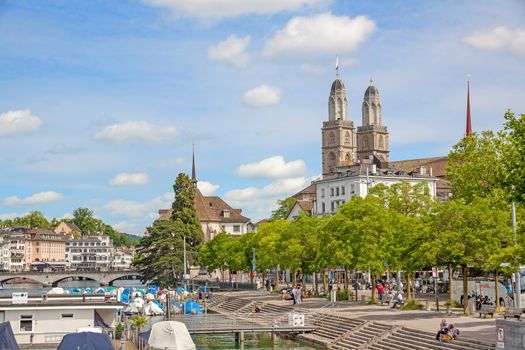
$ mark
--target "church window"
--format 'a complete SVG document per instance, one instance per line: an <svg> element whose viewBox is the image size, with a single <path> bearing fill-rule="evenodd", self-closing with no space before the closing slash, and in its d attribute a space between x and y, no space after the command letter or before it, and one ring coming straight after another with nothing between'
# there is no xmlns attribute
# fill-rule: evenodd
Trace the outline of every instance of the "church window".
<svg viewBox="0 0 525 350"><path fill-rule="evenodd" d="M349 144L351 143L350 138L350 133L348 130L345 134L345 144Z"/></svg>
<svg viewBox="0 0 525 350"><path fill-rule="evenodd" d="M345 195L345 186L342 186L341 189L341 194L344 195Z"/></svg>
<svg viewBox="0 0 525 350"><path fill-rule="evenodd" d="M321 197L324 198L325 196L325 189L323 189L325 188L321 189Z"/></svg>
<svg viewBox="0 0 525 350"><path fill-rule="evenodd" d="M329 137L329 144L333 145L334 143L335 145L335 136L333 132L330 132Z"/></svg>
<svg viewBox="0 0 525 350"><path fill-rule="evenodd" d="M384 145L384 143L383 136L380 135L378 139L378 147L379 149L383 149Z"/></svg>
<svg viewBox="0 0 525 350"><path fill-rule="evenodd" d="M337 114L337 119L343 119L343 104L341 99L338 99Z"/></svg>
<svg viewBox="0 0 525 350"><path fill-rule="evenodd" d="M364 148L367 149L369 148L369 141L367 136L365 136L364 139Z"/></svg>

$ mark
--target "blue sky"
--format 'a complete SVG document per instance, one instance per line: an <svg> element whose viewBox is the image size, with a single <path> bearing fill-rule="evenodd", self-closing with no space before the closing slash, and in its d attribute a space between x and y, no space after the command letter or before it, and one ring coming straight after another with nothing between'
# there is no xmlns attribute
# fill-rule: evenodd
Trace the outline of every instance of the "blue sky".
<svg viewBox="0 0 525 350"><path fill-rule="evenodd" d="M191 144L195 141L198 177L203 192L218 194L255 221L269 215L277 199L293 194L321 173L320 129L327 116L327 99L334 73L335 55L339 55L341 77L345 83L350 103L350 119L360 126L362 98L371 76L379 90L383 105L383 122L390 130L391 160L445 155L465 131L466 75L470 73L473 130L500 129L506 108L525 113L525 3L521 1L455 1L424 1L230 0L62 1L29 1L0 1L0 219L39 210L49 217L64 217L80 206L92 208L98 217L122 230L139 234L155 219L158 208L169 206L173 196L171 185L178 173L191 171Z"/></svg>

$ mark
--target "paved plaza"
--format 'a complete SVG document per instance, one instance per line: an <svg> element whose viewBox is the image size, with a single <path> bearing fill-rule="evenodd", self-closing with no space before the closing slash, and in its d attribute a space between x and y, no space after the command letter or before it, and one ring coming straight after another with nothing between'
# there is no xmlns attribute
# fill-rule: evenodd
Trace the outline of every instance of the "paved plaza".
<svg viewBox="0 0 525 350"><path fill-rule="evenodd" d="M300 306L302 309L316 310L320 312L335 313L344 316L361 320L381 322L387 324L396 325L433 332L438 330L441 319L445 318L449 323L453 323L460 331L462 336L492 342L496 342L495 320L503 316L497 315L493 318L480 318L478 314L468 317L462 315L461 310L457 309L453 309L451 314L447 314L444 308L439 311L404 311L397 309L392 309L386 305L382 306L374 305L364 305L361 303L342 301L338 302L332 307L327 299L320 298L306 298ZM280 296L275 293L259 292L236 292L228 293L229 296L235 297L236 295L243 298L249 298L254 300L281 306L290 306L293 302L280 300ZM370 293L365 291L361 291L366 295Z"/></svg>

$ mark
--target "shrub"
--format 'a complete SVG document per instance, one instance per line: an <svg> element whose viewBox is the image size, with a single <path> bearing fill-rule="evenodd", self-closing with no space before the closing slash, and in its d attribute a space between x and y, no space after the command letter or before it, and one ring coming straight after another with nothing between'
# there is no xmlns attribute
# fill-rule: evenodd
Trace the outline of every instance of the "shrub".
<svg viewBox="0 0 525 350"><path fill-rule="evenodd" d="M402 308L401 306L401 310L421 310L423 309L423 305L419 303L414 300L410 300L410 301L406 303Z"/></svg>

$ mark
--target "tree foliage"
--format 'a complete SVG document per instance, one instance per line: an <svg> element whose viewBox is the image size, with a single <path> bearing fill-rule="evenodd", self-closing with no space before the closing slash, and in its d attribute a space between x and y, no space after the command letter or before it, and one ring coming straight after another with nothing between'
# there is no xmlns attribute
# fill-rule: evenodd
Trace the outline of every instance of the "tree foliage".
<svg viewBox="0 0 525 350"><path fill-rule="evenodd" d="M296 203L296 199L292 197L290 197L280 200L277 201L278 207L276 210L272 211L271 215L270 220L286 220L292 208L295 204Z"/></svg>

